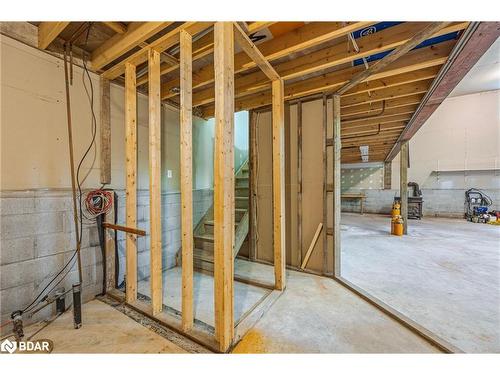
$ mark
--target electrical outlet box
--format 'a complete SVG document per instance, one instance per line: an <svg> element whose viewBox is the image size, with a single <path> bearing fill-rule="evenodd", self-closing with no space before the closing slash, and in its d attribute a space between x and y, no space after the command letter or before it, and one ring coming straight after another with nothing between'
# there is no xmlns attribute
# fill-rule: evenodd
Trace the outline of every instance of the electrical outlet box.
<svg viewBox="0 0 500 375"><path fill-rule="evenodd" d="M167 178L172 178L172 170L167 170Z"/></svg>

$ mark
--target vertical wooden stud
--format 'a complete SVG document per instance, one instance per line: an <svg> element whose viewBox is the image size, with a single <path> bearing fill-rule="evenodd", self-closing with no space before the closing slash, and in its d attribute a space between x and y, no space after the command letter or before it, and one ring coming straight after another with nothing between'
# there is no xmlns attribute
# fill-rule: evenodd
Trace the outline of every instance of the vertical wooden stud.
<svg viewBox="0 0 500 375"><path fill-rule="evenodd" d="M323 158L323 221L325 229L323 231L323 238L323 274L326 274L328 270L328 249L327 226L328 217L327 212L327 176L328 178L327 169L327 150L326 146L327 132L327 122L328 110L327 96L323 94L323 140L322 144Z"/></svg>
<svg viewBox="0 0 500 375"><path fill-rule="evenodd" d="M136 185L137 163L137 122L136 124L137 110L136 81L136 66L127 63L125 66L125 133L126 155L126 226L135 228L137 223L137 189ZM126 300L129 304L137 299L137 240L136 235L127 232L126 237Z"/></svg>
<svg viewBox="0 0 500 375"><path fill-rule="evenodd" d="M249 179L249 213L250 217L249 234L249 259L253 261L256 259L256 250L257 242L256 244L257 212L257 206L256 202L257 192L257 176L256 172L257 168L256 141L256 132L258 113L251 110L249 112L249 172L250 170Z"/></svg>
<svg viewBox="0 0 500 375"><path fill-rule="evenodd" d="M150 280L152 309L153 315L162 311L162 255L161 210L161 111L160 88L160 53L151 48L148 52L149 96L149 172L150 194Z"/></svg>
<svg viewBox="0 0 500 375"><path fill-rule="evenodd" d="M100 180L101 184L111 184L111 133L110 110L110 81L102 77L100 79L101 98L100 109Z"/></svg>
<svg viewBox="0 0 500 375"><path fill-rule="evenodd" d="M333 95L333 237L334 251L333 255L334 261L333 270L335 278L341 276L341 250L340 231L341 209L341 118L340 95Z"/></svg>
<svg viewBox="0 0 500 375"><path fill-rule="evenodd" d="M280 290L284 290L286 285L285 264L285 256L286 252L285 239L285 199L284 148L284 84L282 79L272 81L272 129L273 141L272 145L273 153L273 237L274 259L275 283L275 289Z"/></svg>
<svg viewBox="0 0 500 375"><path fill-rule="evenodd" d="M302 263L303 240L302 237L302 181L302 103L299 101L297 104L297 145L298 149L297 164L298 192L297 190L297 238L298 242L297 251L297 266L298 268Z"/></svg>
<svg viewBox="0 0 500 375"><path fill-rule="evenodd" d="M234 43L233 24L229 22L217 22L214 27L214 59L215 81L215 134L214 167L214 276L215 310L215 334L221 352L227 351L231 346L234 334L233 307L233 284L234 268L233 257L234 235L234 138Z"/></svg>
<svg viewBox="0 0 500 375"><path fill-rule="evenodd" d="M400 212L403 220L403 233L407 235L408 210L408 180L407 176L408 160L408 142L402 142L400 148L400 188L401 208Z"/></svg>
<svg viewBox="0 0 500 375"><path fill-rule="evenodd" d="M182 326L185 331L192 329L194 316L193 313L193 202L192 193L193 189L192 174L192 38L190 34L181 29L180 34L180 155L181 197L181 217L182 239Z"/></svg>

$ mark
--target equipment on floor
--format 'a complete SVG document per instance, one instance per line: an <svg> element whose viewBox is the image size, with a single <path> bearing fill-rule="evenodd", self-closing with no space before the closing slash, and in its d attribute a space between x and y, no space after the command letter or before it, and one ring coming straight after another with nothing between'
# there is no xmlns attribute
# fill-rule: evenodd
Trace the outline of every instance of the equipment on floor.
<svg viewBox="0 0 500 375"><path fill-rule="evenodd" d="M393 204L392 212L391 227L391 234L393 235L402 236L403 234L403 224L404 222L402 217L400 214L400 202L396 200Z"/></svg>
<svg viewBox="0 0 500 375"><path fill-rule="evenodd" d="M476 223L489 223L491 218L494 217L494 221L497 221L495 213L488 213L488 207L492 205L492 201L490 197L482 191L476 188L472 188L465 191L464 218L469 221Z"/></svg>
<svg viewBox="0 0 500 375"><path fill-rule="evenodd" d="M79 283L75 283L77 284L73 284L72 288L73 292L73 306L74 322L74 326L75 330L80 328L82 324L81 305L81 284Z"/></svg>
<svg viewBox="0 0 500 375"><path fill-rule="evenodd" d="M408 219L416 219L420 220L423 216L422 211L423 207L423 203L422 192L419 187L418 183L414 182L408 182L407 186L412 188L412 196L408 196ZM394 202L401 202L400 197L394 197Z"/></svg>

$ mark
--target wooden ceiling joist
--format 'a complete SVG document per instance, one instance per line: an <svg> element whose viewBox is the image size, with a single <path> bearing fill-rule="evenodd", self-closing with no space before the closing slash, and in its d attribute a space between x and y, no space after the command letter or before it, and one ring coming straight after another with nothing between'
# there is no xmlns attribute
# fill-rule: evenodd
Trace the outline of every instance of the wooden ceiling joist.
<svg viewBox="0 0 500 375"><path fill-rule="evenodd" d="M148 51L152 49L160 53L173 46L179 42L179 33L182 29L191 35L194 35L213 25L213 22L187 22L162 36L150 44L145 48L143 48L112 67L103 73L102 76L107 79L113 79L123 74L125 65L128 63L136 65L144 63L147 59Z"/></svg>
<svg viewBox="0 0 500 375"><path fill-rule="evenodd" d="M422 93L426 92L432 82L432 78L427 80L395 86L371 92L372 93L363 93L356 95L341 98L341 102L342 108L365 103L380 101Z"/></svg>
<svg viewBox="0 0 500 375"><path fill-rule="evenodd" d="M304 76L347 63L351 63L355 60L392 49L401 45L408 41L417 32L422 29L421 23L406 23L390 29L396 29L392 34L390 30L384 30L379 32L359 39L358 45L360 50L357 54L355 51L346 49L345 45L341 44L319 50L283 63L276 65L275 68L278 73L283 79L288 80ZM238 89L246 88L247 93L268 89L267 77L261 72L254 72L238 79ZM432 37L439 36L464 29L467 25L467 22L453 24L440 30L432 35ZM165 83L162 88L162 98L169 98L177 94L167 91L172 87L176 87L176 84ZM209 81L199 82L204 79L199 79L197 88L211 82ZM269 59L263 47L259 46L259 48L268 60Z"/></svg>
<svg viewBox="0 0 500 375"><path fill-rule="evenodd" d="M91 56L91 65L94 70L99 70L134 48L171 24L173 22L145 22L141 23L133 23L128 27L126 32L122 34L118 33L109 39L96 49L93 52Z"/></svg>
<svg viewBox="0 0 500 375"><path fill-rule="evenodd" d="M448 22L436 22L438 23L433 23L427 26L417 33L410 39L396 48L387 55L373 64L367 69L357 74L346 84L339 89L336 93L342 95L346 93L367 79L367 78L380 71L395 61L426 40L434 35L450 23Z"/></svg>
<svg viewBox="0 0 500 375"><path fill-rule="evenodd" d="M112 30L119 34L125 34L127 31L127 26L120 22L116 22L109 21L105 22L101 22L105 25Z"/></svg>
<svg viewBox="0 0 500 375"><path fill-rule="evenodd" d="M380 102L384 100L392 99L419 94L425 93L431 83L432 79L427 79L422 81L398 85L369 92L362 92L356 95L347 96L341 98L342 109L366 103L371 103ZM235 111L245 110L262 107L269 104L269 92L253 95L250 99L246 97L245 98L235 99ZM209 118L213 116L214 112L213 106L203 108L203 116Z"/></svg>
<svg viewBox="0 0 500 375"><path fill-rule="evenodd" d="M213 53L213 31L210 31L198 39L192 42L192 47L193 51L192 56L193 62ZM179 64L171 65L173 64L162 64L160 70L161 77L162 76L169 73L176 72L179 68ZM140 86L146 84L148 81L146 73L142 77L138 77L137 81L137 85Z"/></svg>
<svg viewBox="0 0 500 375"><path fill-rule="evenodd" d="M241 27L238 23L233 23L234 32L234 36L235 40L238 44L243 50L254 62L271 81L281 78L278 74L256 46L249 38Z"/></svg>
<svg viewBox="0 0 500 375"><path fill-rule="evenodd" d="M407 121L410 119L413 112L408 112L406 113L400 113L389 116L381 117L376 117L372 119L371 118L363 120L359 120L355 122L347 123L342 123L341 125L343 131L365 128L371 128L371 126L375 126L379 125L405 121Z"/></svg>
<svg viewBox="0 0 500 375"><path fill-rule="evenodd" d="M348 107L343 109L341 116L344 122L347 117L347 120L353 117L358 117L364 115L369 115L374 113L378 113L381 111L383 103L381 102L377 102L373 103L365 103L355 106ZM418 105L421 101L424 95L425 94L417 94L398 98L385 100L385 109L387 110L394 109L410 105Z"/></svg>
<svg viewBox="0 0 500 375"><path fill-rule="evenodd" d="M60 34L66 27L70 22L41 22L38 28L38 47L41 49L46 49Z"/></svg>
<svg viewBox="0 0 500 375"><path fill-rule="evenodd" d="M251 34L258 32L276 23L277 22L252 22L248 24L248 33Z"/></svg>
<svg viewBox="0 0 500 375"><path fill-rule="evenodd" d="M453 46L454 42L450 41L412 51L390 66L368 78L368 81L389 77L393 75L405 73L427 68L434 67L444 64ZM330 73L285 85L285 99L288 100L326 91L332 91L349 81L352 75L363 70L365 66L355 66ZM269 92L270 86L267 77L264 76L261 80L254 82L247 76L235 80L236 98L267 90ZM193 106L205 105L213 102L213 87L194 92L193 97ZM270 105L271 98L269 94L267 100ZM279 70L279 65L275 67ZM253 100L249 97L249 101Z"/></svg>
<svg viewBox="0 0 500 375"><path fill-rule="evenodd" d="M283 35L260 44L258 47L262 54L269 62L288 55L320 44L339 37L344 36L356 30L371 24L371 22L352 22L345 25L336 22L326 23L310 23ZM193 73L193 89L202 87L213 83L214 75L214 71L213 64L209 64ZM244 52L235 54L234 59L235 73L240 73L257 66L252 59ZM179 80L175 79L165 83L162 87L162 99L167 99L177 95L176 89L179 85ZM267 77L261 72L256 72L265 77Z"/></svg>

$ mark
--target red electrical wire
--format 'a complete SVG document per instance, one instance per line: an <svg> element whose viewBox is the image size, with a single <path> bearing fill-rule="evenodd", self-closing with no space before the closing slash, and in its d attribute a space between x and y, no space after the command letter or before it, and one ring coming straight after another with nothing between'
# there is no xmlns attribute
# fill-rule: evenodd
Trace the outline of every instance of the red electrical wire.
<svg viewBox="0 0 500 375"><path fill-rule="evenodd" d="M89 191L86 196L85 200L85 204L87 211L91 214L95 216L106 213L111 209L112 203L112 199L113 197L111 192L109 191L99 189L97 190Z"/></svg>

